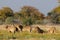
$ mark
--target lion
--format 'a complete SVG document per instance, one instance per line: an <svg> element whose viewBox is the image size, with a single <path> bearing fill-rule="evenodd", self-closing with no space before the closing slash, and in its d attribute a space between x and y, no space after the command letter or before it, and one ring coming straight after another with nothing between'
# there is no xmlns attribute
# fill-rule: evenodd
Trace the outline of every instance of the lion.
<svg viewBox="0 0 60 40"><path fill-rule="evenodd" d="M37 26L38 27L32 27L32 32L40 33L44 33L46 31L43 30Z"/></svg>
<svg viewBox="0 0 60 40"><path fill-rule="evenodd" d="M16 33L14 32L18 31L18 29L12 25L7 25L6 28L7 31L11 33Z"/></svg>
<svg viewBox="0 0 60 40"><path fill-rule="evenodd" d="M22 31L23 27L23 26L19 24L18 24L13 25L19 30L17 31Z"/></svg>
<svg viewBox="0 0 60 40"><path fill-rule="evenodd" d="M48 33L55 33L56 32L56 28L54 27L50 27L48 31Z"/></svg>
<svg viewBox="0 0 60 40"><path fill-rule="evenodd" d="M31 26L25 26L24 28L23 26L23 31L31 32Z"/></svg>

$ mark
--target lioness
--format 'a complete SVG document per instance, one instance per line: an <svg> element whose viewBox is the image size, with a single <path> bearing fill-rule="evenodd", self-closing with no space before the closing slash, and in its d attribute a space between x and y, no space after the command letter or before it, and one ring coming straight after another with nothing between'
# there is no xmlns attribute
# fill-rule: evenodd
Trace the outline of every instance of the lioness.
<svg viewBox="0 0 60 40"><path fill-rule="evenodd" d="M51 27L48 31L48 33L55 33L56 32L56 28L55 27Z"/></svg>
<svg viewBox="0 0 60 40"><path fill-rule="evenodd" d="M46 32L45 31L41 29L37 26L36 27L32 27L32 32L42 33Z"/></svg>
<svg viewBox="0 0 60 40"><path fill-rule="evenodd" d="M12 25L7 25L6 28L7 31L11 33L15 33L18 29Z"/></svg>
<svg viewBox="0 0 60 40"><path fill-rule="evenodd" d="M31 26L25 26L24 28L23 26L23 31L31 32Z"/></svg>

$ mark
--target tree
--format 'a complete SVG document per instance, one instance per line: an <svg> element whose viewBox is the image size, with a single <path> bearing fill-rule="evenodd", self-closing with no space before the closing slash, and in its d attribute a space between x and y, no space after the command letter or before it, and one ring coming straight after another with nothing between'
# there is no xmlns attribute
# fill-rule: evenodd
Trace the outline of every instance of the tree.
<svg viewBox="0 0 60 40"><path fill-rule="evenodd" d="M2 9L6 17L14 16L13 15L13 10L11 8L7 7L3 7Z"/></svg>
<svg viewBox="0 0 60 40"><path fill-rule="evenodd" d="M0 10L0 19L4 20L6 17L3 11L4 10Z"/></svg>
<svg viewBox="0 0 60 40"><path fill-rule="evenodd" d="M12 17L7 17L5 21L5 24L13 24L14 18Z"/></svg>
<svg viewBox="0 0 60 40"><path fill-rule="evenodd" d="M60 23L60 6L55 8L50 12L49 11L48 16L50 16L51 17L51 21L54 23Z"/></svg>
<svg viewBox="0 0 60 40"><path fill-rule="evenodd" d="M26 6L22 7L22 8L20 12L20 14L27 18L30 17L31 17L35 18L40 19L43 18L44 16L41 12L37 11L39 10L35 8L30 6ZM41 17L41 18L40 18L40 17Z"/></svg>
<svg viewBox="0 0 60 40"><path fill-rule="evenodd" d="M6 18L9 17L13 17L14 13L13 15L13 10L11 8L7 7L2 7L4 8L0 9L0 18L1 24L3 22L4 23Z"/></svg>
<svg viewBox="0 0 60 40"><path fill-rule="evenodd" d="M32 25L34 21L36 22L36 20L41 20L42 21L44 19L44 15L41 12L39 12L39 10L34 7L31 7L31 6L23 6L22 9L20 10L18 15L20 15L20 20L23 22L24 20L29 20L27 21L29 24L31 23ZM32 23L31 22L32 22Z"/></svg>

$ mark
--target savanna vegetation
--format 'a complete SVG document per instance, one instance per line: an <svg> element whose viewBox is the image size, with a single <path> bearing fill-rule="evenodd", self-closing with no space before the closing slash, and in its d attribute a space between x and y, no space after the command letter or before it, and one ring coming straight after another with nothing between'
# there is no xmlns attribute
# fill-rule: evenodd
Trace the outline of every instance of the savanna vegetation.
<svg viewBox="0 0 60 40"><path fill-rule="evenodd" d="M14 12L11 8L7 7L2 7L2 9L0 9L0 24L9 24L16 23L20 23L24 25L28 25L37 24L44 24L46 22L47 24L49 20L51 23L59 24L60 22L60 6L55 8L51 11L47 13L47 16L46 16L37 9L37 8L29 6L23 6L20 11L16 12ZM47 22L47 20L48 20L48 21Z"/></svg>
<svg viewBox="0 0 60 40"><path fill-rule="evenodd" d="M17 28L17 30L16 31L21 29L19 29L20 28L15 25L14 24L20 24L23 25L22 30L25 26L31 26L31 25L40 24L40 25L46 25L46 24L56 24L56 25L59 25L60 24L60 6L57 7L52 10L50 12L47 13L47 16L44 15L43 13L40 12L37 8L31 6L23 6L21 9L21 10L19 10L18 12L15 12L10 7L2 7L2 9L0 9L0 25L10 25L10 24L13 24L15 26L14 28ZM16 39L16 40L60 40L60 32L56 34L55 33L50 34L50 33L46 33L45 34L43 33L41 34L41 33L34 33L34 32L24 32L22 31L20 32L19 31L15 33L10 33L11 31L9 30L10 32L7 32L6 30L3 31L3 30L0 30L0 40L10 40L11 39L13 40L13 39ZM40 29L39 28L38 29L34 29L39 31ZM53 32L55 31L52 28ZM2 28L0 27L0 29ZM27 29L29 29L28 27ZM8 28L8 26L7 27ZM15 32L15 30L14 31ZM45 27L44 28L45 28ZM39 29L39 30L38 29ZM45 30L44 31L45 31Z"/></svg>
<svg viewBox="0 0 60 40"><path fill-rule="evenodd" d="M0 40L60 40L60 33L58 34L44 34L35 33L33 32L34 33L24 32L19 33L21 32L17 32L14 34L15 33L10 33L6 31L1 31L0 29Z"/></svg>
<svg viewBox="0 0 60 40"><path fill-rule="evenodd" d="M14 12L11 8L7 7L2 7L4 8L0 9L0 17L1 23L0 24L6 24L4 23L9 24L10 23L10 24L16 22L22 23L24 25L28 25L35 24L39 23L38 24L43 22L44 16L45 15L40 12L39 11L39 10L33 7L29 6L24 6L24 8L23 6L19 12ZM10 19L11 19L11 20L10 21ZM9 23L8 23L8 22L9 22Z"/></svg>

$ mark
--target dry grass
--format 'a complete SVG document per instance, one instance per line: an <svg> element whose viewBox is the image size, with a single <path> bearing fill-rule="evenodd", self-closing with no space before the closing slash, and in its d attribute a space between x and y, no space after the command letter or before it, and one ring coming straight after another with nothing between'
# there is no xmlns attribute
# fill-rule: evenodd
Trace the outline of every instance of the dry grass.
<svg viewBox="0 0 60 40"><path fill-rule="evenodd" d="M14 40L12 39L17 40L60 40L60 31L57 31L57 33L51 33L53 34L49 33L45 33L43 34L32 32L25 32L27 31L23 32L16 32L15 34L13 33L9 33L9 32L5 30L5 31L0 30L0 40ZM50 27L45 27L44 25L39 28L43 29L44 29L44 30L49 28ZM57 27L57 29L60 29L60 28ZM1 28L1 27L0 26L0 28Z"/></svg>

